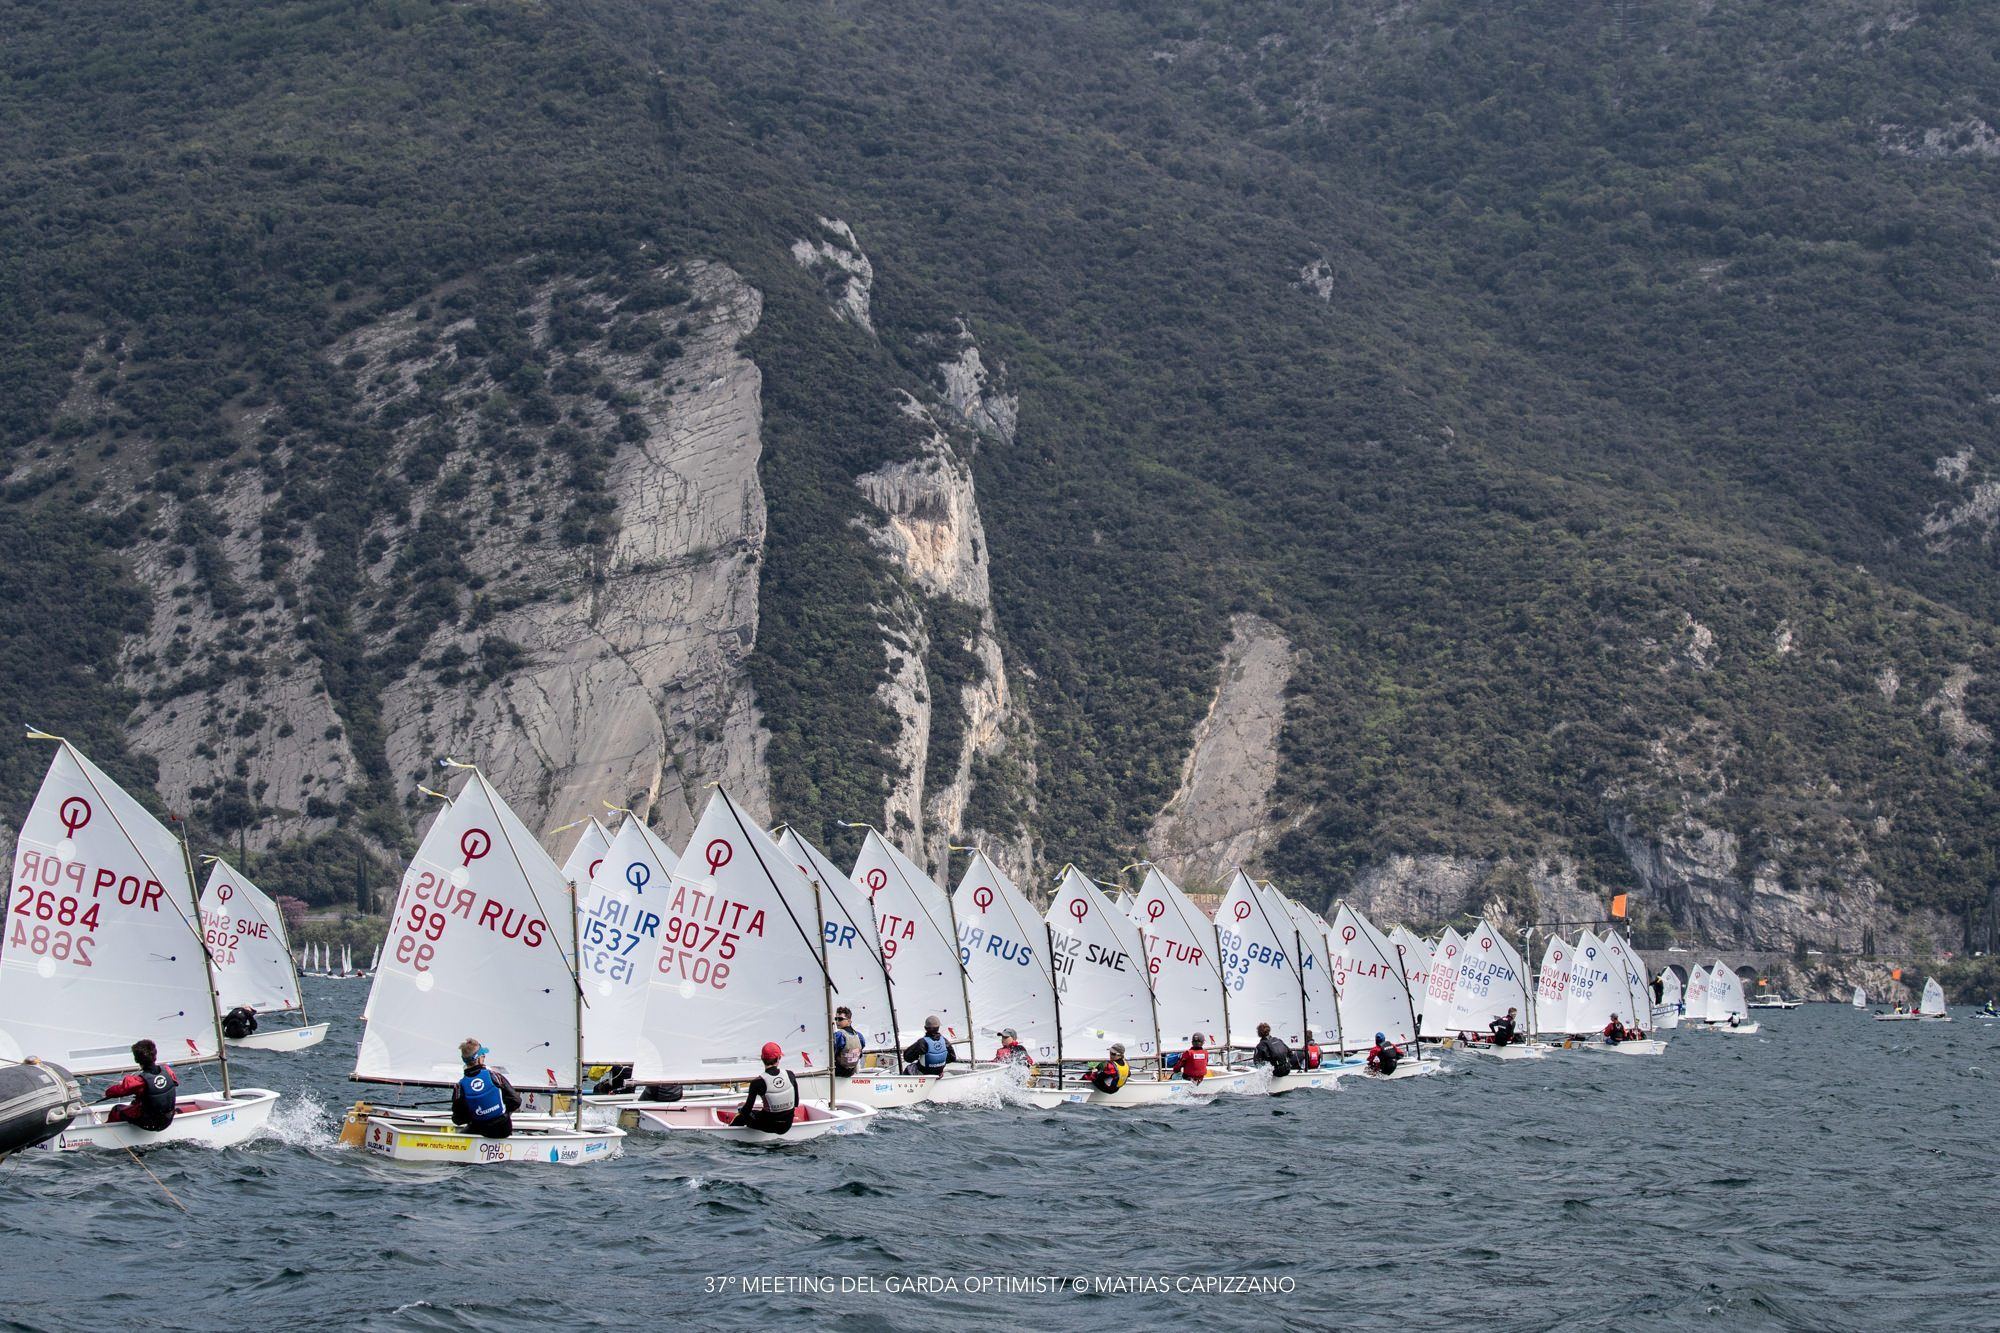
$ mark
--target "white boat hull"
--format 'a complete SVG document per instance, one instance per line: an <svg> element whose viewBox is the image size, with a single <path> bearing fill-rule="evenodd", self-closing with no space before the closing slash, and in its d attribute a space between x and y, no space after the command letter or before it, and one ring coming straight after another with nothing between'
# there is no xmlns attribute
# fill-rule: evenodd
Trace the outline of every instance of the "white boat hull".
<svg viewBox="0 0 2000 1333"><path fill-rule="evenodd" d="M1755 1035L1760 1029L1760 1024L1753 1021L1732 1026L1727 1024L1717 1024L1711 1030L1717 1033L1739 1035Z"/></svg>
<svg viewBox="0 0 2000 1333"><path fill-rule="evenodd" d="M625 1131L612 1127L586 1127L580 1130L568 1125L515 1121L514 1134L502 1139L486 1138L449 1124L439 1124L427 1117L368 1115L363 1126L363 1146L374 1155L401 1162L487 1166L517 1164L576 1166L621 1156Z"/></svg>
<svg viewBox="0 0 2000 1333"><path fill-rule="evenodd" d="M1014 1096L1035 1106L1046 1109L1064 1105L1079 1105L1088 1103L1092 1090L1087 1083L1077 1082L1060 1087L1030 1083L1015 1091Z"/></svg>
<svg viewBox="0 0 2000 1333"><path fill-rule="evenodd" d="M731 1141L768 1144L809 1141L820 1137L858 1133L867 1127L877 1108L859 1103L801 1100L793 1126L785 1134L775 1134L730 1123L736 1105L714 1102L685 1102L673 1104L646 1104L624 1112L620 1121L633 1130L668 1133L698 1133Z"/></svg>
<svg viewBox="0 0 2000 1333"><path fill-rule="evenodd" d="M1212 1067L1200 1085L1204 1096L1229 1095L1268 1096L1268 1076L1261 1070L1242 1068L1217 1069Z"/></svg>
<svg viewBox="0 0 2000 1333"><path fill-rule="evenodd" d="M1274 1096L1305 1090L1330 1089L1340 1078L1357 1073L1365 1073L1365 1067L1361 1062L1347 1064L1324 1064L1320 1069L1311 1071L1295 1071L1283 1076L1270 1077L1268 1092Z"/></svg>
<svg viewBox="0 0 2000 1333"><path fill-rule="evenodd" d="M1657 1039L1648 1039L1627 1040L1614 1044L1596 1040L1576 1039L1567 1044L1569 1048L1596 1052L1634 1056L1656 1056L1662 1054L1666 1048L1667 1042Z"/></svg>
<svg viewBox="0 0 2000 1333"><path fill-rule="evenodd" d="M1195 1104L1205 1102L1220 1094L1222 1090L1219 1086L1213 1088L1187 1080L1158 1080L1133 1078L1117 1091L1108 1093L1092 1087L1087 1098L1088 1105L1121 1108L1152 1106L1166 1104Z"/></svg>
<svg viewBox="0 0 2000 1333"><path fill-rule="evenodd" d="M1541 1043L1511 1043L1500 1048L1489 1044L1477 1044L1456 1048L1466 1050L1490 1058L1502 1060L1524 1060L1545 1058L1550 1047Z"/></svg>
<svg viewBox="0 0 2000 1333"><path fill-rule="evenodd" d="M263 1130L280 1095L271 1090L238 1088L230 1099L216 1093L180 1098L175 1120L165 1129L154 1133L124 1122L112 1122L107 1119L116 1102L102 1102L90 1105L64 1133L35 1147L43 1151L69 1151L137 1149L187 1143L216 1149L238 1146Z"/></svg>
<svg viewBox="0 0 2000 1333"><path fill-rule="evenodd" d="M849 1078L836 1077L834 1084L835 1103L850 1102L881 1109L889 1109L910 1106L929 1100L935 1088L950 1079L974 1077L969 1074L936 1076L893 1073L870 1074L865 1073Z"/></svg>
<svg viewBox="0 0 2000 1333"><path fill-rule="evenodd" d="M243 1038L228 1038L225 1043L232 1048L286 1052L306 1049L318 1045L326 1036L330 1024L323 1022L306 1026L261 1030Z"/></svg>

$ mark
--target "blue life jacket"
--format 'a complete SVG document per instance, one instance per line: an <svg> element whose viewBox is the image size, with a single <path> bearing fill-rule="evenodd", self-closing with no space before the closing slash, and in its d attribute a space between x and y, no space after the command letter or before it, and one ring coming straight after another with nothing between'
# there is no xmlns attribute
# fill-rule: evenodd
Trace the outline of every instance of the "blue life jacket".
<svg viewBox="0 0 2000 1333"><path fill-rule="evenodd" d="M923 1039L924 1049L924 1064L926 1068L942 1068L948 1063L950 1047L948 1041L942 1037L927 1034Z"/></svg>
<svg viewBox="0 0 2000 1333"><path fill-rule="evenodd" d="M469 1112L475 1121L491 1120L505 1114L505 1101L496 1079L484 1068L469 1071L459 1082L459 1088Z"/></svg>
<svg viewBox="0 0 2000 1333"><path fill-rule="evenodd" d="M833 1054L837 1072L850 1073L857 1069L866 1046L865 1039L859 1031L835 1028L833 1034Z"/></svg>

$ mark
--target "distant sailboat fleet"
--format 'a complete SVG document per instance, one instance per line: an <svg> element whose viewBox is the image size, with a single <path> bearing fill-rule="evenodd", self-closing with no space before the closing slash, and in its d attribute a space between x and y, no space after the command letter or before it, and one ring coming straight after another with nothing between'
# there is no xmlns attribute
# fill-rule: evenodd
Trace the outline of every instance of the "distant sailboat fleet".
<svg viewBox="0 0 2000 1333"><path fill-rule="evenodd" d="M504 1075L523 1102L504 1138L467 1133L438 1107L357 1103L342 1138L392 1160L577 1165L616 1157L631 1131L776 1141L765 1123L735 1113L745 1085L793 1087L803 1094L785 1110L785 1141L858 1131L885 1108L979 1096L1034 1105L1140 1106L1309 1091L1351 1076L1404 1080L1436 1070L1438 1049L1516 1061L1566 1049L1657 1056L1674 1029L1755 1034L1739 977L1721 963L1653 978L1615 926L1545 939L1536 976L1515 944L1485 919L1431 942L1400 926L1385 932L1345 901L1327 918L1239 870L1211 918L1157 865L1136 890L1106 891L1070 865L1042 911L979 850L951 894L873 828L845 873L795 827L765 830L718 788L681 853L628 810L614 832L592 817L560 868L476 767L442 807L405 873L386 937L359 971L348 943L305 942L295 955L273 900L218 856L199 895L187 846L64 740L57 751L19 837L7 933L0 941L0 1070L39 1057L81 1078L135 1070L134 1039L155 1041L162 1064L216 1066L220 1093L180 1093L180 1114L159 1133L120 1121L109 1102L75 1107L75 1086L47 1076L71 1112L48 1146L74 1150L185 1140L227 1147L260 1131L279 1094L231 1085L229 1049L297 1050L325 1037L306 1012L300 978L372 977L353 1079L401 1087L457 1088L476 1063ZM1877 1017L1944 1018L1943 992L1933 978L1917 1012ZM456 1039L469 1032L482 1048L461 1060Z"/></svg>

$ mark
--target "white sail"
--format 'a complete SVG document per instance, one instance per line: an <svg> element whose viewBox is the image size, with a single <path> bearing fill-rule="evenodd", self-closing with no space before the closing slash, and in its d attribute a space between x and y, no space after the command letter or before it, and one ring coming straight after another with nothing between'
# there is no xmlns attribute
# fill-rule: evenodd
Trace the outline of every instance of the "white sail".
<svg viewBox="0 0 2000 1333"><path fill-rule="evenodd" d="M1450 1025L1455 1007L1459 973L1465 957L1464 941L1455 930L1447 928L1432 950L1426 1001L1422 1010L1422 1036L1436 1038L1454 1035L1457 1030Z"/></svg>
<svg viewBox="0 0 2000 1333"><path fill-rule="evenodd" d="M897 1025L880 940L869 898L814 844L787 825L776 844L822 892L824 956L836 993L836 1004L850 1008L854 1027L869 1049L885 1050L896 1045Z"/></svg>
<svg viewBox="0 0 2000 1333"><path fill-rule="evenodd" d="M1611 954L1615 980L1621 981L1625 989L1625 1007L1619 1011L1624 1022L1643 1030L1650 1027L1653 1004L1651 988L1646 979L1643 961L1621 933L1614 929L1603 938Z"/></svg>
<svg viewBox="0 0 2000 1333"><path fill-rule="evenodd" d="M1315 1043L1329 1049L1341 1048L1341 1015L1331 968L1327 960L1328 946L1325 923L1314 913L1268 886L1263 886L1278 902L1290 919L1295 933L1294 950L1300 969L1300 977L1306 1001L1306 1025Z"/></svg>
<svg viewBox="0 0 2000 1333"><path fill-rule="evenodd" d="M32 1055L64 1066L78 1076L133 1070L129 1046L142 1036L153 1039L163 1060L180 1063L217 1058L218 1038L210 984L191 883L180 842L136 801L67 742L61 742L16 838L11 896L0 940L0 1058L17 1061Z"/></svg>
<svg viewBox="0 0 2000 1333"><path fill-rule="evenodd" d="M576 1078L578 994L567 954L573 909L562 872L483 776L474 770L454 801L435 819L402 879L381 969L372 981L354 1077L360 1080L442 1085L457 1081L461 1068L457 1047L461 1038L476 1037L492 1050L488 1062L522 1088L573 1087Z"/></svg>
<svg viewBox="0 0 2000 1333"><path fill-rule="evenodd" d="M1159 1055L1160 1043L1144 959L1146 953L1137 927L1091 882L1073 867L1067 868L1045 918L1052 932L1056 983L1065 1056L1069 1058L1101 1058L1110 1043L1124 1044L1129 1059Z"/></svg>
<svg viewBox="0 0 2000 1333"><path fill-rule="evenodd" d="M923 1035L926 1016L938 1016L947 1039L968 1042L974 1040L968 1008L967 989L949 898L919 867L878 832L870 830L849 877L871 900L894 995L899 1046L905 1046Z"/></svg>
<svg viewBox="0 0 2000 1333"><path fill-rule="evenodd" d="M1683 985L1677 972L1670 967L1662 970L1657 976L1662 991L1654 1006L1654 1027L1664 1030L1671 1029L1678 1026L1682 1016L1684 995Z"/></svg>
<svg viewBox="0 0 2000 1333"><path fill-rule="evenodd" d="M827 1071L831 1018L814 886L720 787L711 798L680 860L667 903L662 948L650 980L634 1065L634 1079L641 1083L754 1078L761 1069L759 1050L773 1040L784 1049L784 1064L803 1074Z"/></svg>
<svg viewBox="0 0 2000 1333"><path fill-rule="evenodd" d="M1055 985L1050 966L1047 925L1011 880L982 852L975 852L954 894L953 901L971 1001L983 1028L970 1039L980 1048L1002 1028L1012 1028L1035 1060L1055 1059L1059 1053Z"/></svg>
<svg viewBox="0 0 2000 1333"><path fill-rule="evenodd" d="M1419 1024L1428 1001L1428 988L1432 951L1431 943L1404 926L1398 925L1389 932L1389 938L1396 949L1396 954Z"/></svg>
<svg viewBox="0 0 2000 1333"><path fill-rule="evenodd" d="M588 881L573 881L577 901L578 973L584 1001L583 1044L585 1064L630 1064L634 1059L651 976L659 956L666 911L680 857L636 816L628 813L622 827L601 852L590 859L598 870Z"/></svg>
<svg viewBox="0 0 2000 1333"><path fill-rule="evenodd" d="M1197 1032L1214 1045L1220 1045L1226 1028L1226 1002L1215 926L1171 879L1157 867L1149 866L1146 878L1127 913L1139 927L1147 952L1147 966L1152 978L1163 1044L1168 1051L1183 1049Z"/></svg>
<svg viewBox="0 0 2000 1333"><path fill-rule="evenodd" d="M1865 989L1857 985L1853 990L1851 1002L1853 1008L1866 1008L1868 1002Z"/></svg>
<svg viewBox="0 0 2000 1333"><path fill-rule="evenodd" d="M1394 943L1350 905L1343 903L1336 914L1329 940L1332 974L1339 999L1342 1033L1339 1048L1345 1051L1366 1050L1378 1031L1399 1045L1416 1039L1416 1011Z"/></svg>
<svg viewBox="0 0 2000 1333"><path fill-rule="evenodd" d="M1683 996L1683 1022L1698 1024L1708 1022L1709 982L1708 968L1704 965L1696 965L1691 971Z"/></svg>
<svg viewBox="0 0 2000 1333"><path fill-rule="evenodd" d="M1537 984L1536 1012L1536 1029L1539 1033L1560 1035L1567 1034L1569 983L1572 960L1572 946L1560 936L1552 936L1545 947Z"/></svg>
<svg viewBox="0 0 2000 1333"><path fill-rule="evenodd" d="M282 917L274 901L220 857L215 859L201 897L202 923L213 971L217 1006L225 1011L242 1005L264 1015L301 1009L298 982Z"/></svg>
<svg viewBox="0 0 2000 1333"><path fill-rule="evenodd" d="M1710 970L1708 1010L1712 1021L1725 1023L1732 1017L1741 1018L1747 1015L1747 1006L1741 980L1734 971L1718 960Z"/></svg>
<svg viewBox="0 0 2000 1333"><path fill-rule="evenodd" d="M1510 1007L1517 1011L1517 1022L1525 1024L1528 1004L1525 985L1512 952L1495 928L1482 918L1462 940L1464 951L1447 1030L1485 1032L1492 1020L1504 1015Z"/></svg>
<svg viewBox="0 0 2000 1333"><path fill-rule="evenodd" d="M1131 907L1135 896L1128 890L1120 889L1113 905L1117 911L1129 916Z"/></svg>
<svg viewBox="0 0 2000 1333"><path fill-rule="evenodd" d="M1257 1045L1256 1027L1261 1023L1270 1023L1274 1034L1296 1049L1303 1041L1301 983L1293 962L1290 920L1280 911L1274 912L1262 891L1239 869L1217 909L1214 921L1228 995L1228 1046L1248 1048Z"/></svg>
<svg viewBox="0 0 2000 1333"><path fill-rule="evenodd" d="M1622 977L1615 970L1609 947L1591 931L1585 930L1580 935L1572 956L1567 1023L1570 1033L1588 1034L1600 1031L1615 1013L1623 1021L1630 1022L1632 1018L1628 992Z"/></svg>
<svg viewBox="0 0 2000 1333"><path fill-rule="evenodd" d="M1939 1017L1948 1015L1943 988L1937 978L1933 977L1926 980L1918 1012L1924 1016Z"/></svg>
<svg viewBox="0 0 2000 1333"><path fill-rule="evenodd" d="M342 949L342 976L354 976L352 957L351 945L343 942Z"/></svg>
<svg viewBox="0 0 2000 1333"><path fill-rule="evenodd" d="M594 816L585 820L578 840L562 864L561 871L564 880L581 890L590 885L599 872L612 841L611 835Z"/></svg>

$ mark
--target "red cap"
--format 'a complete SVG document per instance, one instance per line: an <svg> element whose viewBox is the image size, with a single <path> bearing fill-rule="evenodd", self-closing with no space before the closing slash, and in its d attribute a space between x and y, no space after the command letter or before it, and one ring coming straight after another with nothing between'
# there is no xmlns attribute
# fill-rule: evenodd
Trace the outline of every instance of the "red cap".
<svg viewBox="0 0 2000 1333"><path fill-rule="evenodd" d="M761 1050L762 1060L767 1064L775 1064L781 1059L783 1051L777 1042L766 1042Z"/></svg>

